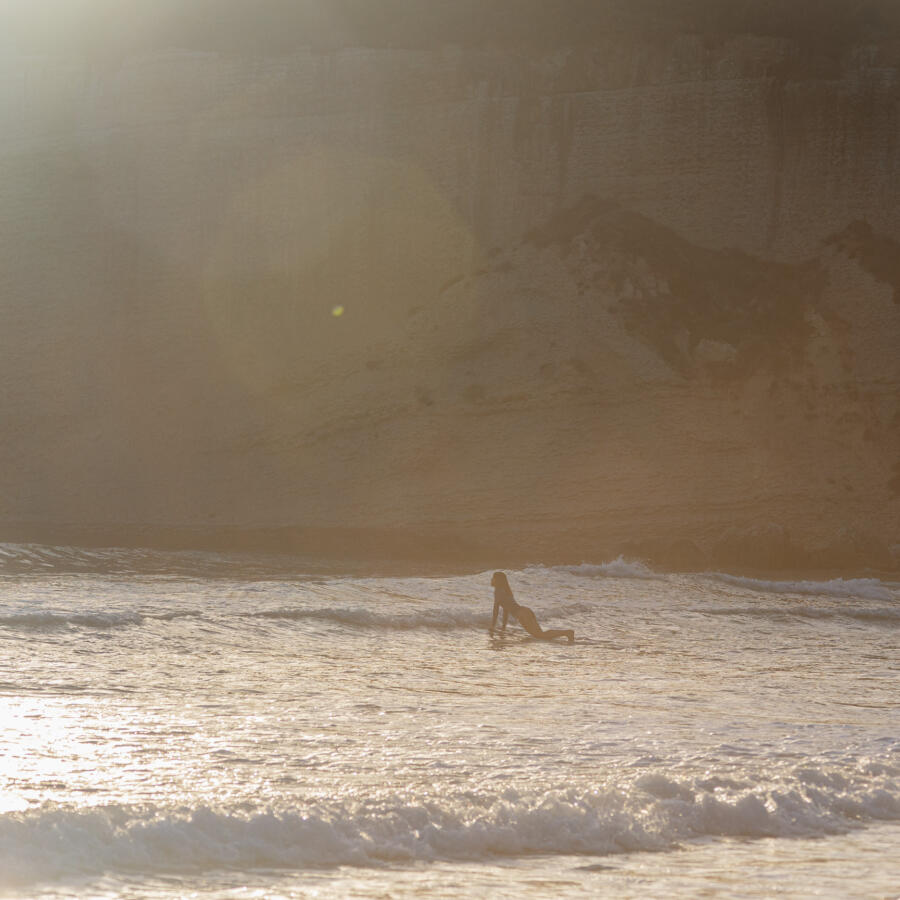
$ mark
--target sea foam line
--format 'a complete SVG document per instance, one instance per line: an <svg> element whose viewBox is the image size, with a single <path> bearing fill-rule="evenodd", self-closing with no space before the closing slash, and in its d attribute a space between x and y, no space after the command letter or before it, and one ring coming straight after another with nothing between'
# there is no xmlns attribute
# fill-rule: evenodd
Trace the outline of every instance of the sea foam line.
<svg viewBox="0 0 900 900"><path fill-rule="evenodd" d="M868 578L848 579L839 578L827 581L769 581L730 575L722 573L709 573L708 577L738 587L745 588L761 593L796 594L845 598L858 598L882 601L890 601L896 599L895 592L877 579Z"/></svg>
<svg viewBox="0 0 900 900"><path fill-rule="evenodd" d="M892 625L900 623L900 608L865 608L851 607L826 609L817 607L784 605L779 607L725 607L707 608L696 610L704 615L721 616L741 616L754 617L776 621L786 621L798 619L825 620L841 618L872 624Z"/></svg>
<svg viewBox="0 0 900 900"><path fill-rule="evenodd" d="M447 631L460 629L487 628L489 621L489 613L455 609L443 605L414 612L386 614L362 607L283 608L243 614L248 618L296 621L318 621L365 629L406 630L430 630Z"/></svg>
<svg viewBox="0 0 900 900"><path fill-rule="evenodd" d="M173 611L162 613L118 612L58 612L46 610L42 611L13 613L0 616L0 628L17 631L36 632L51 632L75 628L83 628L99 630L109 630L139 626L148 621L170 621L186 618L203 618L201 613L194 611Z"/></svg>
<svg viewBox="0 0 900 900"><path fill-rule="evenodd" d="M532 566L524 571L529 572L541 573L549 571L558 571L582 577L595 578L603 577L610 578L622 578L652 580L666 580L667 576L651 569L647 564L640 560L630 560L620 555L616 559L605 563L595 564L583 563L579 565L547 567L539 566Z"/></svg>
<svg viewBox="0 0 900 900"><path fill-rule="evenodd" d="M424 630L447 631L487 627L490 619L489 610L480 612L435 605L412 612L387 614L362 607L281 608L243 613L224 613L208 615L192 610L155 613L149 612L72 612L42 611L13 613L0 616L0 629L36 633L51 633L76 628L99 630L111 630L138 627L154 622L195 619L211 624L225 625L234 620L269 621L286 623L313 622L329 623L351 628L396 631Z"/></svg>
<svg viewBox="0 0 900 900"><path fill-rule="evenodd" d="M264 554L249 554L194 550L168 550L116 547L90 548L21 543L0 543L0 576L16 576L61 574L145 575L188 578L201 577L234 577L242 579L288 578L305 580L311 577L296 557Z"/></svg>
<svg viewBox="0 0 900 900"><path fill-rule="evenodd" d="M174 610L167 612L69 612L49 610L11 613L0 616L0 629L37 633L54 632L75 628L106 630L139 627L149 623L179 620L196 620L211 624L225 625L238 621L285 623L317 622L364 630L407 631L417 630L446 632L459 630L486 629L490 621L490 601L486 600L483 608L476 610L452 604L441 604L435 601L424 601L407 611L388 613L361 606L285 607L244 612L224 612L205 614L195 610ZM593 608L590 604L580 601L559 604L548 611L555 618L583 613Z"/></svg>
<svg viewBox="0 0 900 900"><path fill-rule="evenodd" d="M45 881L118 872L151 874L203 872L215 869L294 868L377 865L439 860L476 860L537 854L606 855L636 851L669 849L688 839L729 836L754 838L845 833L868 822L900 820L900 789L892 772L868 778L836 776L807 767L798 770L788 784L766 789L747 787L727 795L696 781L677 781L661 773L644 774L627 787L585 792L570 790L523 796L510 789L501 796L469 796L411 803L386 799L304 812L266 810L250 815L208 808L165 810L112 806L90 809L48 808L0 816L0 888L21 887Z"/></svg>

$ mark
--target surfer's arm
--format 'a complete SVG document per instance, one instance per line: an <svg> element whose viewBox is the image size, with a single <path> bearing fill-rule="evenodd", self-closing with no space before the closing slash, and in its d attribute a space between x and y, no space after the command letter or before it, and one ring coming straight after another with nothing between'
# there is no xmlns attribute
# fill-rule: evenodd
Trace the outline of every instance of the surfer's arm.
<svg viewBox="0 0 900 900"><path fill-rule="evenodd" d="M491 625L490 624L489 634L493 636L495 626L498 615L499 609L499 602L495 599L493 606Z"/></svg>
<svg viewBox="0 0 900 900"><path fill-rule="evenodd" d="M508 609L504 606L502 620L501 631L505 631L508 619L509 614Z"/></svg>

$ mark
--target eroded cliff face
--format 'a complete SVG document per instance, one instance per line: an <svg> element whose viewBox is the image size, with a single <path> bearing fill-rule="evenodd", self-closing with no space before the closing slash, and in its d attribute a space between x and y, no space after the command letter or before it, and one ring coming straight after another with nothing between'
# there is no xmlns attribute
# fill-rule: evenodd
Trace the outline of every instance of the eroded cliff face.
<svg viewBox="0 0 900 900"><path fill-rule="evenodd" d="M823 56L784 38L683 36L532 54L495 50L346 50L239 59L199 53L155 53L98 67L46 58L6 58L2 91L0 331L0 514L9 537L45 526L336 527L401 530L438 553L445 540L463 555L582 560L627 550L677 565L892 567L900 537L900 172L900 45L874 42Z"/></svg>

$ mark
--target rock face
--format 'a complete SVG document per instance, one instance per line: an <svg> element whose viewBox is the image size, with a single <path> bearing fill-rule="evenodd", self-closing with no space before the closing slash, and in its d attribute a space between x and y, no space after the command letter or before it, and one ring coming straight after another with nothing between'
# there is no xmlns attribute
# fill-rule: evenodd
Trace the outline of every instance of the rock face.
<svg viewBox="0 0 900 900"><path fill-rule="evenodd" d="M366 545L392 554L576 561L625 551L684 566L892 568L900 535L900 44L882 39L819 55L786 36L673 34L527 52L510 48L346 49L246 55L157 50L101 64L56 56L6 57L1 98L0 379L0 538L43 537L55 529L124 540L140 526L202 534L294 532L299 546L318 528L395 535Z"/></svg>

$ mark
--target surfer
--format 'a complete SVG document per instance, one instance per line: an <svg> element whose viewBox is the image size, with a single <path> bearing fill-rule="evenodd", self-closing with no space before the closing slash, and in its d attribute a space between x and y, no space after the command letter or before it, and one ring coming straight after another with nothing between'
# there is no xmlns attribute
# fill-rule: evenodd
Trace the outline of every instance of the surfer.
<svg viewBox="0 0 900 900"><path fill-rule="evenodd" d="M488 633L493 637L498 614L502 607L503 613L501 631L505 631L509 614L512 613L528 634L537 639L550 640L559 637L566 637L569 643L574 642L574 631L570 629L542 630L533 611L529 608L518 604L515 600L507 578L506 573L497 571L492 575L491 583L494 588L494 601L491 625Z"/></svg>

